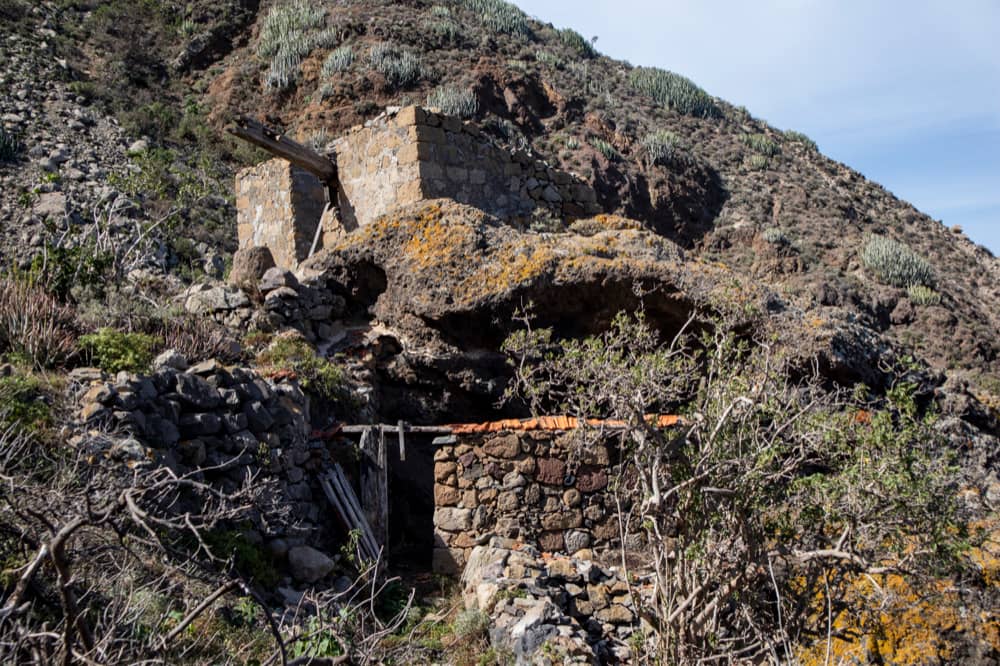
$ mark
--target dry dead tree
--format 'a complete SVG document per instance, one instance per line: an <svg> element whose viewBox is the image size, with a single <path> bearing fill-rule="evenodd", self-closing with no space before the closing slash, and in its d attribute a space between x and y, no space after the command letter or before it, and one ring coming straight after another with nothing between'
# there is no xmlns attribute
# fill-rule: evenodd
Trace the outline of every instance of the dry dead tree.
<svg viewBox="0 0 1000 666"><path fill-rule="evenodd" d="M269 663L289 664L293 654L309 655L309 640L317 635L333 636L353 662L377 663L381 641L405 621L409 606L388 621L379 620L374 601L390 582L377 578L377 563L363 572L353 588L342 594L311 592L292 614L277 615L251 581L244 579L210 538L215 530L252 520L273 523L288 520L271 481L246 475L239 487L226 493L206 479L236 468L236 459L184 473L143 461L131 466L106 460L94 465L86 452L49 448L14 428L0 435L0 536L4 566L3 598L0 602L0 662L30 664L73 663L92 664L197 662L204 647L190 629L223 598L237 596L250 600L263 615L274 646ZM174 603L151 603L150 599L166 599Z"/></svg>

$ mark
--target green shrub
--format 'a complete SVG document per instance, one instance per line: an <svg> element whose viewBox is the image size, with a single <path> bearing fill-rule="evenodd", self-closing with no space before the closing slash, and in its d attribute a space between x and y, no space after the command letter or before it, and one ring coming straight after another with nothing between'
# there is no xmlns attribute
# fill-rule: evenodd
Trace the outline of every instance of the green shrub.
<svg viewBox="0 0 1000 666"><path fill-rule="evenodd" d="M452 629L455 636L460 639L469 639L478 638L484 636L488 630L490 625L490 619L488 615L482 611L474 610L463 610L458 614L452 624Z"/></svg>
<svg viewBox="0 0 1000 666"><path fill-rule="evenodd" d="M326 59L322 68L322 73L324 77L330 77L337 73L348 71L355 60L355 55L352 47L348 45L344 45L333 50Z"/></svg>
<svg viewBox="0 0 1000 666"><path fill-rule="evenodd" d="M270 65L266 79L266 87L282 90L290 86L297 75L301 60L320 42L328 45L331 35L310 35L310 32L322 24L326 10L313 6L305 0L296 0L293 2L272 7L264 19L260 33L257 50L258 55L262 58L270 59Z"/></svg>
<svg viewBox="0 0 1000 666"><path fill-rule="evenodd" d="M523 37L530 37L532 33L526 15L517 7L503 0L459 0L462 4L474 12L478 17L483 26L493 33L504 34Z"/></svg>
<svg viewBox="0 0 1000 666"><path fill-rule="evenodd" d="M544 50L538 50L535 54L536 61L542 64L558 69L562 69L565 64L562 58L550 51Z"/></svg>
<svg viewBox="0 0 1000 666"><path fill-rule="evenodd" d="M303 389L318 397L330 400L339 398L343 391L345 380L342 370L326 358L319 357L306 341L290 337L279 337L266 349L256 356L257 365L276 371L287 370L295 373Z"/></svg>
<svg viewBox="0 0 1000 666"><path fill-rule="evenodd" d="M633 89L651 98L657 103L683 114L704 118L717 117L719 112L711 97L703 90L687 78L672 72L656 68L638 67L630 73L629 82Z"/></svg>
<svg viewBox="0 0 1000 666"><path fill-rule="evenodd" d="M243 532L236 530L218 530L205 533L205 541L215 557L230 561L237 572L258 586L267 587L272 587L280 581L280 575L275 567L273 559L263 547L255 544L246 538Z"/></svg>
<svg viewBox="0 0 1000 666"><path fill-rule="evenodd" d="M583 37L581 34L571 29L565 29L558 32L559 39L564 45L573 50L582 57L587 58L592 58L599 55L591 42Z"/></svg>
<svg viewBox="0 0 1000 666"><path fill-rule="evenodd" d="M593 147L607 159L612 162L620 161L622 157L618 151L611 143L599 138L593 138L589 140L592 147Z"/></svg>
<svg viewBox="0 0 1000 666"><path fill-rule="evenodd" d="M651 164L668 164L674 160L682 143L681 139L675 133L665 130L657 130L647 135L642 141L642 145Z"/></svg>
<svg viewBox="0 0 1000 666"><path fill-rule="evenodd" d="M41 287L24 279L0 278L0 352L38 368L44 368L62 365L76 353L75 335L76 317L73 308L61 303Z"/></svg>
<svg viewBox="0 0 1000 666"><path fill-rule="evenodd" d="M18 137L13 133L0 126L0 162L11 161L17 157L21 150L21 143Z"/></svg>
<svg viewBox="0 0 1000 666"><path fill-rule="evenodd" d="M13 426L24 430L31 431L51 425L51 410L38 379L29 375L14 374L6 377L0 377L0 430L4 430Z"/></svg>
<svg viewBox="0 0 1000 666"><path fill-rule="evenodd" d="M767 169L769 165L769 159L767 156L759 154L753 154L746 159L745 164L749 169L758 171Z"/></svg>
<svg viewBox="0 0 1000 666"><path fill-rule="evenodd" d="M448 7L441 5L435 5L430 12L431 19L429 23L429 31L446 42L456 43L462 40L463 34L460 24L456 21L452 12Z"/></svg>
<svg viewBox="0 0 1000 666"><path fill-rule="evenodd" d="M813 151L818 151L818 145L810 138L806 134L792 130L788 130L784 132L785 140L791 143L798 143Z"/></svg>
<svg viewBox="0 0 1000 666"><path fill-rule="evenodd" d="M81 346L101 369L112 374L123 371L135 373L147 372L154 357L155 350L163 341L159 338L141 333L128 333L109 328L102 328L98 332L80 337Z"/></svg>
<svg viewBox="0 0 1000 666"><path fill-rule="evenodd" d="M470 118L478 112L478 100L475 93L470 90L449 86L441 86L432 91L427 98L427 106L439 108L444 114L461 118Z"/></svg>
<svg viewBox="0 0 1000 666"><path fill-rule="evenodd" d="M907 291L909 299L916 305L923 306L932 306L940 304L942 299L941 294L931 288L921 284L909 285Z"/></svg>
<svg viewBox="0 0 1000 666"><path fill-rule="evenodd" d="M914 285L920 285L933 288L935 284L934 272L929 262L912 251L908 246L884 236L871 236L862 252L862 261L883 283L902 288L908 288Z"/></svg>
<svg viewBox="0 0 1000 666"><path fill-rule="evenodd" d="M786 245L790 243L789 239L783 230L777 227L771 227L764 229L761 235L764 241L776 245Z"/></svg>
<svg viewBox="0 0 1000 666"><path fill-rule="evenodd" d="M754 134L743 134L740 138L741 142L755 152L769 157L774 156L780 153L780 146L764 134L760 133Z"/></svg>
<svg viewBox="0 0 1000 666"><path fill-rule="evenodd" d="M420 79L422 75L422 68L418 56L407 50L402 50L387 42L380 42L372 45L369 54L369 59L372 67L384 76L390 89L404 88L411 85Z"/></svg>

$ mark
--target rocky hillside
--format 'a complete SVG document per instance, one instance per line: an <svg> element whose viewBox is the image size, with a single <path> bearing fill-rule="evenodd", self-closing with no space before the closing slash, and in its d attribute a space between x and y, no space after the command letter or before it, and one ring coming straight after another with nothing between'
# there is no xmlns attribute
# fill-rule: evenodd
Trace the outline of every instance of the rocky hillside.
<svg viewBox="0 0 1000 666"><path fill-rule="evenodd" d="M343 656L360 663L418 658L453 663L527 663L549 638L580 663L643 661L653 644L656 568L698 552L689 594L657 639L707 654L727 640L766 660L829 663L829 657L891 663L996 663L1000 481L1000 259L823 153L802 133L774 128L676 73L611 60L573 30L540 23L502 0L0 0L0 478L0 614L1 656L72 661L68 645L93 662L255 660ZM637 409L636 450L646 441L644 408L687 414L686 431L621 476L637 488L645 470L679 470L678 450L715 441L737 404L753 403L735 436L740 454L710 450L699 463L731 475L715 486L696 474L664 494L665 510L647 497L625 497L623 527L648 536L642 544L609 530L623 552L599 564L585 544L559 560L500 534L478 541L454 529L491 579L464 582L476 613L456 616L442 581L414 573L415 598L358 555L358 535L326 520L319 475L357 463L357 449L336 438L342 422L433 424L484 421L573 405L572 370L583 370L604 336L622 330L622 312L643 313L632 339L579 385L581 395L619 370L625 386L646 334L684 341L683 352L652 364L652 398ZM237 113L257 117L324 151L341 131L412 103L472 122L499 145L570 172L594 189L602 214L501 220L449 199L420 202L346 234L292 273L275 267L268 252L236 252L233 174L268 157L224 133ZM477 488L502 492L511 511L528 494L520 448L488 469L459 444L441 459L458 514L471 516ZM535 326L552 329L535 361L573 350L580 354L544 397L522 385L527 366L510 363L529 303ZM546 515L562 514L576 478L568 471L550 478ZM796 443L745 465L744 433L755 443ZM766 481L738 512L728 502L747 479ZM628 420L604 394L593 417ZM730 529L735 516L760 516L759 532ZM709 541L681 542L700 523ZM892 570L884 544L902 559ZM453 475L459 464L477 478Z"/></svg>
<svg viewBox="0 0 1000 666"><path fill-rule="evenodd" d="M412 102L442 106L483 123L500 138L583 177L597 189L604 211L632 218L706 262L721 263L780 294L788 304L823 321L855 321L901 344L940 369L962 370L984 395L997 393L1000 268L997 259L954 229L948 229L845 166L826 158L806 136L768 126L746 109L712 97L681 77L608 59L573 31L542 24L488 2L199 3L51 2L37 4L5 0L0 10L15 32L6 44L4 126L25 143L17 168L5 167L5 215L18 222L4 229L14 251L38 250L46 236L37 222L65 205L86 221L114 191L141 200L142 215L176 212L171 224L196 243L167 237L160 263L198 271L233 249L230 173L254 154L225 139L220 129L233 113L250 113L320 144L390 105ZM864 250L872 235L898 240L930 264L933 293L907 293L906 280L888 279L864 261ZM136 151L124 173L127 150L149 146L149 152ZM538 221L556 231L566 220Z"/></svg>

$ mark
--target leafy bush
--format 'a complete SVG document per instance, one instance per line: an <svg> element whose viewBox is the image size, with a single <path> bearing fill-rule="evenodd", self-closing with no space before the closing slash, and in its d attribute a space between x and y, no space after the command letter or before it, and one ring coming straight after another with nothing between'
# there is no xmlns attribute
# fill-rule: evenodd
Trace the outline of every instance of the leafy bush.
<svg viewBox="0 0 1000 666"><path fill-rule="evenodd" d="M585 58L592 58L599 55L591 42L583 37L581 34L571 29L566 29L558 31L559 40L566 46Z"/></svg>
<svg viewBox="0 0 1000 666"><path fill-rule="evenodd" d="M9 161L14 160L21 151L21 143L18 137L13 133L8 131L2 126L0 126L0 162Z"/></svg>
<svg viewBox="0 0 1000 666"><path fill-rule="evenodd" d="M324 77L330 77L337 73L347 71L351 66L355 60L355 55L352 47L348 45L344 45L333 50L326 59L322 68L322 73Z"/></svg>
<svg viewBox="0 0 1000 666"><path fill-rule="evenodd" d="M677 153L678 148L682 145L681 139L675 134L667 130L657 130L647 135L642 141L642 145L651 164L667 164L673 161Z"/></svg>
<svg viewBox="0 0 1000 666"><path fill-rule="evenodd" d="M97 365L106 372L114 374L122 371L140 373L148 371L154 356L155 349L162 344L162 339L147 334L122 332L111 328L104 328L95 333L86 335L80 338L81 347L89 354Z"/></svg>
<svg viewBox="0 0 1000 666"><path fill-rule="evenodd" d="M931 288L921 284L909 285L907 291L909 299L916 305L923 306L932 306L940 304L942 299L941 294Z"/></svg>
<svg viewBox="0 0 1000 666"><path fill-rule="evenodd" d="M369 59L372 67L384 76L390 89L404 88L418 81L422 75L422 68L418 56L407 50L402 50L387 42L379 42L372 46L369 53Z"/></svg>
<svg viewBox="0 0 1000 666"><path fill-rule="evenodd" d="M590 144L609 161L616 162L621 160L622 156L612 144L600 138L590 138Z"/></svg>
<svg viewBox="0 0 1000 666"><path fill-rule="evenodd" d="M321 398L332 400L341 396L345 380L342 370L326 358L319 357L308 343L302 339L290 337L279 337L266 349L257 355L256 360L258 365L274 371L288 370L295 373L303 389Z"/></svg>
<svg viewBox="0 0 1000 666"><path fill-rule="evenodd" d="M930 264L904 244L883 236L871 236L862 252L862 261L883 283L902 288L908 288L914 285L935 287L935 276Z"/></svg>
<svg viewBox="0 0 1000 666"><path fill-rule="evenodd" d="M74 310L69 306L63 304L40 287L23 279L0 278L0 351L39 368L53 367L63 364L76 353L75 337L76 319Z"/></svg>
<svg viewBox="0 0 1000 666"><path fill-rule="evenodd" d="M282 90L290 86L296 77L301 60L317 45L316 37L308 33L321 25L325 15L325 10L313 6L305 0L296 0L290 3L272 7L263 22L258 43L257 53L261 58L270 58L270 65L266 79L266 87ZM322 42L329 42L325 36Z"/></svg>
<svg viewBox="0 0 1000 666"><path fill-rule="evenodd" d="M483 26L493 33L524 37L530 37L532 33L526 15L517 7L503 0L459 0L462 4L474 12L478 17Z"/></svg>
<svg viewBox="0 0 1000 666"><path fill-rule="evenodd" d="M45 398L41 384L38 379L29 375L14 374L6 377L0 377L0 431L13 427L23 430L35 430L49 425L51 421L51 409Z"/></svg>
<svg viewBox="0 0 1000 666"><path fill-rule="evenodd" d="M743 134L740 138L741 142L752 150L759 154L767 156L774 156L780 153L780 146L764 134L760 133L754 134Z"/></svg>
<svg viewBox="0 0 1000 666"><path fill-rule="evenodd" d="M432 91L427 98L427 106L441 109L444 114L461 118L469 118L475 115L478 110L478 99L473 91L452 86L441 86Z"/></svg>
<svg viewBox="0 0 1000 666"><path fill-rule="evenodd" d="M794 130L788 130L783 133L787 142L801 144L807 148L814 151L818 151L818 146L812 139L805 134Z"/></svg>
<svg viewBox="0 0 1000 666"><path fill-rule="evenodd" d="M657 68L638 67L630 72L629 81L633 89L651 98L657 103L683 114L705 118L718 117L719 111L711 97L703 90L687 78L675 73Z"/></svg>

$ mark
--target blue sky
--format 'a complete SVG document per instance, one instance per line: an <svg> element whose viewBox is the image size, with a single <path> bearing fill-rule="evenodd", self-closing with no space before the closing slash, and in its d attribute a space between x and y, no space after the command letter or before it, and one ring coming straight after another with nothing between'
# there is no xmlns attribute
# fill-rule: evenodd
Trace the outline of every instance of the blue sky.
<svg viewBox="0 0 1000 666"><path fill-rule="evenodd" d="M1000 255L1000 0L659 0L514 0L528 14L561 28L570 26L588 37L598 36L597 48L604 54L636 64L659 66L686 75L712 94L738 105L779 128L801 130L817 141L823 153L854 168L948 226L961 225L969 237Z"/></svg>

